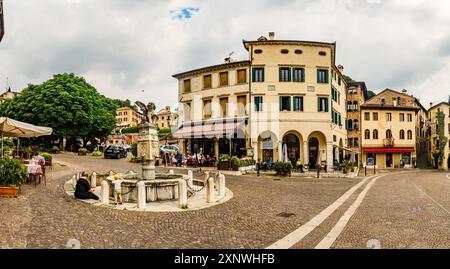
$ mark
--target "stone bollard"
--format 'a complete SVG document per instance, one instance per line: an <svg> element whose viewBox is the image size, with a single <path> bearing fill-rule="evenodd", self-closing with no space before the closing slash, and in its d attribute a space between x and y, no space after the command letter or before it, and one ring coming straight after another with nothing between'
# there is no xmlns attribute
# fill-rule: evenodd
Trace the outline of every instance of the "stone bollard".
<svg viewBox="0 0 450 269"><path fill-rule="evenodd" d="M215 202L215 193L214 184L214 180L211 176L206 183L208 185L206 186L207 190L207 203L211 203Z"/></svg>
<svg viewBox="0 0 450 269"><path fill-rule="evenodd" d="M218 188L219 192L219 197L221 198L225 197L226 188L225 185L225 175L221 174L220 176L219 174L219 178L218 182L219 181L218 185L220 186Z"/></svg>
<svg viewBox="0 0 450 269"><path fill-rule="evenodd" d="M169 175L174 175L174 170L169 170Z"/></svg>
<svg viewBox="0 0 450 269"><path fill-rule="evenodd" d="M146 207L146 190L145 183L142 181L141 181L137 183L138 195L138 209L145 209Z"/></svg>
<svg viewBox="0 0 450 269"><path fill-rule="evenodd" d="M109 173L109 176L113 176L114 174L113 170L112 172L111 170Z"/></svg>
<svg viewBox="0 0 450 269"><path fill-rule="evenodd" d="M97 179L96 181L97 176L96 172L93 172L91 176L91 187L94 188L97 186Z"/></svg>
<svg viewBox="0 0 450 269"><path fill-rule="evenodd" d="M101 201L103 205L109 205L109 184L107 180L103 180L101 184Z"/></svg>
<svg viewBox="0 0 450 269"><path fill-rule="evenodd" d="M189 177L188 181L188 185L191 187L193 187L193 174L192 170L189 170L188 173L188 177Z"/></svg>
<svg viewBox="0 0 450 269"><path fill-rule="evenodd" d="M72 180L72 185L75 190L77 184L77 180L76 175L74 175L71 180Z"/></svg>
<svg viewBox="0 0 450 269"><path fill-rule="evenodd" d="M219 181L220 175L223 175L219 172L218 172L215 177L214 179L215 179L214 183L215 185L215 189L218 190L219 186Z"/></svg>
<svg viewBox="0 0 450 269"><path fill-rule="evenodd" d="M187 209L188 205L187 192L187 184L185 180L180 180L179 183L178 188L179 186L179 207L183 209Z"/></svg>
<svg viewBox="0 0 450 269"><path fill-rule="evenodd" d="M204 180L205 182L209 180L207 179L211 178L209 176L209 172L204 172Z"/></svg>

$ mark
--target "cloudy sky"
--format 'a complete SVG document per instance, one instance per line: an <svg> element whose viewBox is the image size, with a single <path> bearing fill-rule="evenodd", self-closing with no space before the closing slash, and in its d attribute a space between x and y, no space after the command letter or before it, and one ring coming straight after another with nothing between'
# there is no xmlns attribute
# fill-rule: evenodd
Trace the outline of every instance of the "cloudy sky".
<svg viewBox="0 0 450 269"><path fill-rule="evenodd" d="M155 101L158 107L177 104L177 82L170 75L191 69L219 63L233 50L236 59L246 59L247 55L242 45L242 39L251 40L274 30L277 39L292 39L337 42L337 63L345 66L345 73L357 80L366 81L368 88L377 92L387 87L399 90L406 89L420 99L427 109L430 102L447 101L450 90L450 1L400 0L183 0L4 0L6 34L0 46L0 89L5 88L7 76L13 90L20 91L29 83L41 83L56 73L71 72L84 77L105 95L115 98L149 101Z"/></svg>

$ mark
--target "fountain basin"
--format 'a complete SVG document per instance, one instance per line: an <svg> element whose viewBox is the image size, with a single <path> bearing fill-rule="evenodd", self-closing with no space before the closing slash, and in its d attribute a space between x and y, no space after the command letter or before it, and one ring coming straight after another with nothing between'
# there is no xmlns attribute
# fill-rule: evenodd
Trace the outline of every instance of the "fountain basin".
<svg viewBox="0 0 450 269"><path fill-rule="evenodd" d="M119 174L124 178L122 184L122 190L121 188L123 202L130 203L136 203L138 200L138 191L136 186L138 182L143 181L145 185L146 191L146 202L167 201L174 200L178 199L179 191L178 185L181 180L187 180L189 177L182 175L173 175L157 174L155 180L142 180L139 176L135 174L131 175ZM114 176L110 176L105 179L110 182L110 196L114 198L114 186L111 182L114 180Z"/></svg>

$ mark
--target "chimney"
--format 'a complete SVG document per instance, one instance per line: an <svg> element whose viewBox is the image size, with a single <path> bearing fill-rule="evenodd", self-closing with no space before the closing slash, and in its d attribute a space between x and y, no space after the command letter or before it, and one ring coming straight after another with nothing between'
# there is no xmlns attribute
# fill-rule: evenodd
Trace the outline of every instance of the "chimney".
<svg viewBox="0 0 450 269"><path fill-rule="evenodd" d="M274 40L275 38L275 32L269 32L269 40Z"/></svg>
<svg viewBox="0 0 450 269"><path fill-rule="evenodd" d="M430 104L430 108L433 107L433 103L431 101Z"/></svg>
<svg viewBox="0 0 450 269"><path fill-rule="evenodd" d="M407 92L406 88L405 90L404 88L402 91L403 94L406 94Z"/></svg>
<svg viewBox="0 0 450 269"><path fill-rule="evenodd" d="M341 74L344 75L344 67L342 65L338 65L337 67Z"/></svg>

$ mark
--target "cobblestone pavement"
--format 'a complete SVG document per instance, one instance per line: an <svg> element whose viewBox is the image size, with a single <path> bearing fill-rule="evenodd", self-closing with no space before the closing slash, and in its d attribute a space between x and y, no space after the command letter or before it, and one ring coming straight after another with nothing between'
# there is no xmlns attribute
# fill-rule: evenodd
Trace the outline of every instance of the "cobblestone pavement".
<svg viewBox="0 0 450 269"><path fill-rule="evenodd" d="M62 187L74 172L83 170L101 172L115 171L125 172L131 169L140 173L140 165L129 163L125 160L108 160L91 157L83 157L68 155L55 155L54 163L70 164L66 166L55 165L52 170L47 171L47 187L42 184L35 189L33 185L24 185L21 196L17 199L0 198L0 230L0 248L64 248L68 240L73 238L79 240L82 248L264 248L283 237L305 223L329 205L361 179L293 179L274 180L270 178L257 178L253 176L227 176L227 187L233 191L234 197L225 204L198 211L167 213L133 212L120 211L90 206L85 203L69 198L64 194ZM281 212L296 214L288 218L277 216Z"/></svg>
<svg viewBox="0 0 450 269"><path fill-rule="evenodd" d="M363 202L349 222L341 235L334 244L332 248L367 248L367 242L372 239L379 240L381 248L450 248L450 180L445 172L427 171L389 175L379 179L368 193Z"/></svg>

